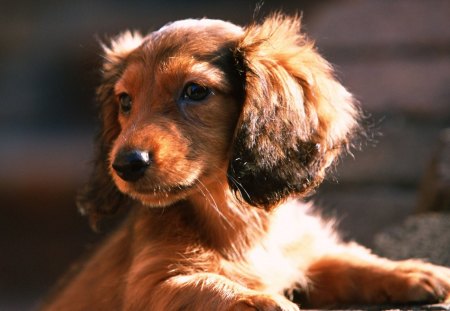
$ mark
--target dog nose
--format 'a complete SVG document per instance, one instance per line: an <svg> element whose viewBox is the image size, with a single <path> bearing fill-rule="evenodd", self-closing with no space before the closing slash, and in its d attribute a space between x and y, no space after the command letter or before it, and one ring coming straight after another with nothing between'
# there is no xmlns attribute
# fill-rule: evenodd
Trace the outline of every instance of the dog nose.
<svg viewBox="0 0 450 311"><path fill-rule="evenodd" d="M146 170L150 165L152 161L149 152L140 150L133 149L135 150L121 150L116 156L112 166L120 178L124 179L123 180L131 182L136 181L144 175Z"/></svg>

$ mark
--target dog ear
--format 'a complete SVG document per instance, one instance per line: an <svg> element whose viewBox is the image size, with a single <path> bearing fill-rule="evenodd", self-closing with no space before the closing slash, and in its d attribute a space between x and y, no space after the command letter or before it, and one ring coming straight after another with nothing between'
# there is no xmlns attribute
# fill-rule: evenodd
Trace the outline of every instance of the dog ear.
<svg viewBox="0 0 450 311"><path fill-rule="evenodd" d="M121 193L117 189L109 173L109 154L113 143L120 131L120 127L117 119L118 115L118 108L115 102L114 95L114 86L124 69L126 57L142 43L142 37L137 33L126 32L112 40L110 46L102 45L104 53L104 60L102 70L102 80L100 85L97 90L97 101L100 112L101 129L96 138L96 146L94 164L94 168L89 181L79 193L77 199L77 204L80 211L89 216L91 223L94 227L98 219L102 216L115 213L119 207L125 205L128 199Z"/></svg>
<svg viewBox="0 0 450 311"><path fill-rule="evenodd" d="M317 53L312 42L307 39L300 31L300 18L275 14L259 24L249 26L238 43L235 54L239 58L237 62L242 64L245 84L245 98L235 134L231 160L228 170L229 184L236 194L252 205L269 208L290 195L294 194L305 196L323 180L326 170L343 148L348 146L351 133L356 130L358 113L351 95L334 77L331 66Z"/></svg>

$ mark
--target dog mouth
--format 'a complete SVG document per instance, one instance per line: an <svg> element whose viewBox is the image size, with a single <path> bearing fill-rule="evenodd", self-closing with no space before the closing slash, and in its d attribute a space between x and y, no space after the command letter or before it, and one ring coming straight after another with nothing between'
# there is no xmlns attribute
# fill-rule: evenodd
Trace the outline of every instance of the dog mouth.
<svg viewBox="0 0 450 311"><path fill-rule="evenodd" d="M126 191L127 194L136 199L147 205L156 206L163 206L168 205L176 201L181 199L189 194L194 188L198 186L198 181L194 181L188 184L164 185L157 185L147 186L143 185L139 186L135 185L131 191Z"/></svg>
<svg viewBox="0 0 450 311"><path fill-rule="evenodd" d="M140 202L145 206L153 208L160 208L169 206L187 197L192 190L196 185L196 183L189 185L162 186L157 186L150 188L145 189L140 189L137 191L132 191L126 193L134 199Z"/></svg>
<svg viewBox="0 0 450 311"><path fill-rule="evenodd" d="M174 167L163 167L159 169L155 164L149 166L143 159L142 155L148 153L136 149L123 151L114 157L114 161L110 169L111 175L116 186L122 193L148 206L167 206L177 201L182 200L196 191L202 191L205 172L201 163L190 163L182 169L178 165ZM149 160L152 157L148 156Z"/></svg>
<svg viewBox="0 0 450 311"><path fill-rule="evenodd" d="M193 183L184 185L183 184L179 184L171 186L164 185L160 185L145 189L140 189L139 188L138 193L146 195L155 195L168 194L166 195L178 194L184 192L193 188L197 185L194 181Z"/></svg>

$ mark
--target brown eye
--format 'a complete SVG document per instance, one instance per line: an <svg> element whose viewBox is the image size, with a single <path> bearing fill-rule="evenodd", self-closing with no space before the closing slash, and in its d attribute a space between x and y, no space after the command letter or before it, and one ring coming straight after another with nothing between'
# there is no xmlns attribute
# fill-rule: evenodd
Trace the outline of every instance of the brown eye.
<svg viewBox="0 0 450 311"><path fill-rule="evenodd" d="M129 94L125 93L121 93L119 96L120 111L124 114L128 114L131 110L132 106L132 100Z"/></svg>
<svg viewBox="0 0 450 311"><path fill-rule="evenodd" d="M209 95L211 94L211 90L208 88L204 86L194 83L190 83L185 86L182 96L182 99L192 101L200 101L204 99Z"/></svg>

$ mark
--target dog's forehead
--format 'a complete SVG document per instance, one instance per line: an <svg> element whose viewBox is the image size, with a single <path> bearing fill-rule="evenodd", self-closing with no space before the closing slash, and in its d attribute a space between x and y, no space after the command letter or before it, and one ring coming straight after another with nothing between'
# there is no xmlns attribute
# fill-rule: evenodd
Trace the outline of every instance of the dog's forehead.
<svg viewBox="0 0 450 311"><path fill-rule="evenodd" d="M189 19L181 20L169 23L164 26L157 31L156 30L156 34L161 34L169 32L184 30L185 31L196 31L219 32L224 32L238 36L243 33L242 27L236 25L230 22L214 19L209 19L205 18L203 19Z"/></svg>
<svg viewBox="0 0 450 311"><path fill-rule="evenodd" d="M167 64L175 64L178 69L183 64L187 64L189 68L194 59L210 63L214 61L218 63L222 57L229 54L231 44L244 33L244 29L238 26L226 21L211 19L186 19L167 24L158 30L150 33L145 37L141 46L132 53L128 59L131 63L134 59L156 68L168 68Z"/></svg>

